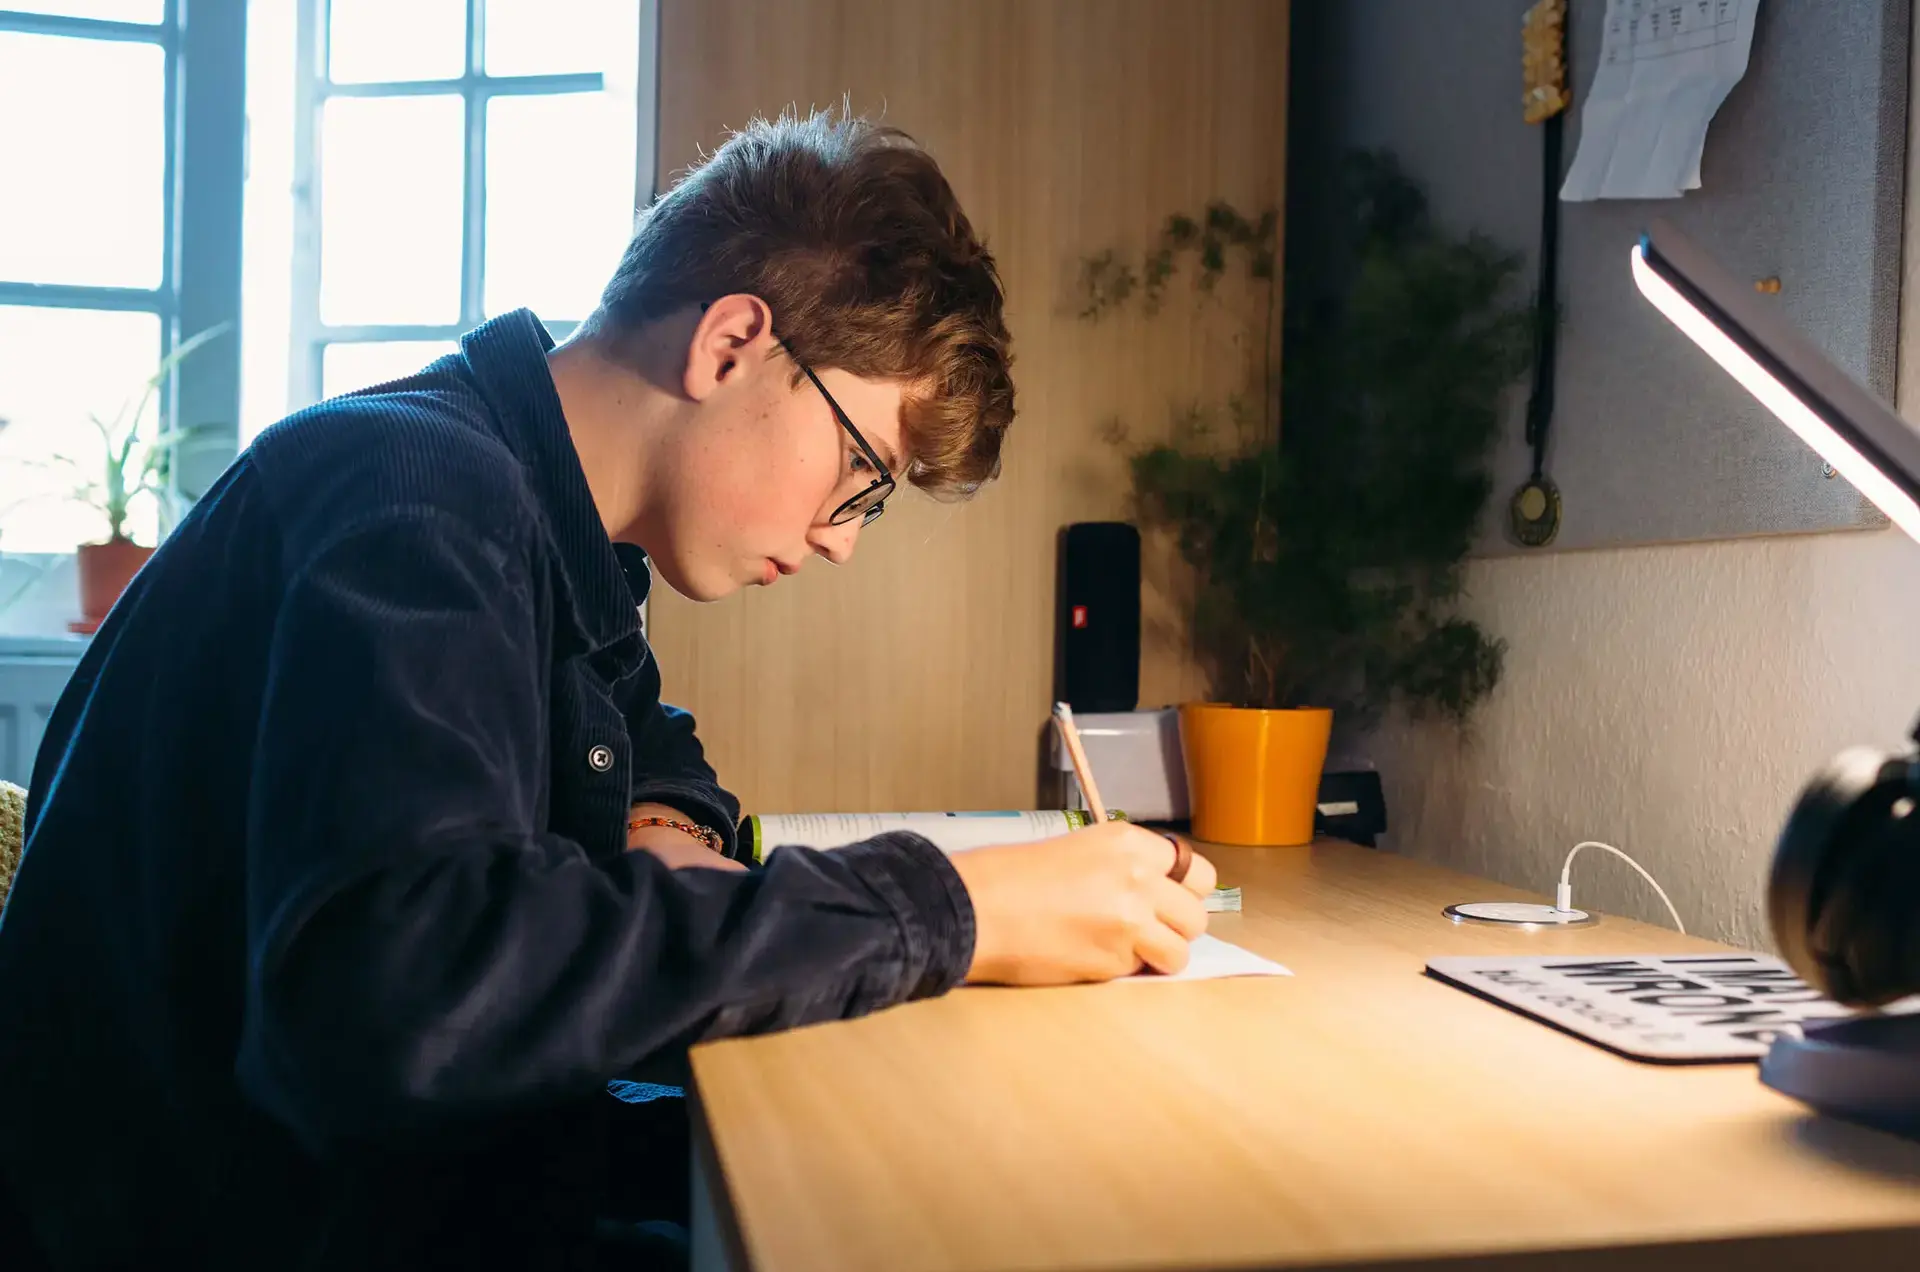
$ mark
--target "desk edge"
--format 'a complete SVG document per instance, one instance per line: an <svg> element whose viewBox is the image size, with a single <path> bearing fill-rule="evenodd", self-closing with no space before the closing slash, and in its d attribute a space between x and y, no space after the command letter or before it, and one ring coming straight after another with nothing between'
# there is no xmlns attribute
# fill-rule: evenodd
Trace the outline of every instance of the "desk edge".
<svg viewBox="0 0 1920 1272"><path fill-rule="evenodd" d="M709 1226L718 1244L724 1272L751 1272L753 1264L748 1254L734 1201L733 1190L720 1161L696 1076L685 1088L690 1118L693 1175L695 1193L693 1227ZM707 1225L700 1225L702 1195L704 1199ZM703 1272L699 1263L695 1272Z"/></svg>

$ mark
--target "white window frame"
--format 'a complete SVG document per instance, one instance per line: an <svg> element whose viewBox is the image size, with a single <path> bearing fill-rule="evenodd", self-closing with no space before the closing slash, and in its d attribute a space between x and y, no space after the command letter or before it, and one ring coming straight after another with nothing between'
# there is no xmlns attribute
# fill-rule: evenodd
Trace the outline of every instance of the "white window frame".
<svg viewBox="0 0 1920 1272"><path fill-rule="evenodd" d="M162 269L159 285L150 288L0 281L0 305L150 313L160 320L156 366L186 337L224 322L237 328L240 282L240 219L243 175L245 0L194 0L190 16L182 0L165 0L160 22L148 24L6 10L0 0L0 31L155 44L164 49L163 114ZM157 396L157 432L166 432L177 420L237 427L239 408L239 337L236 329L183 362ZM173 491L189 498L199 495L232 455L231 446L199 448L174 468Z"/></svg>
<svg viewBox="0 0 1920 1272"><path fill-rule="evenodd" d="M600 72L507 76L485 74L485 0L466 0L467 35L463 73L455 78L336 85L328 75L330 0L299 0L294 118L295 122L292 309L288 369L288 410L299 410L321 399L324 349L334 343L405 341L453 341L484 321L486 105L495 96L603 92L605 78ZM319 302L322 252L320 167L322 115L326 99L336 96L387 97L459 94L465 106L460 306L457 320L443 324L327 324L322 320ZM654 187L657 94L658 0L636 0L639 11L637 92L635 208L650 203ZM578 322L546 321L556 340L571 334Z"/></svg>

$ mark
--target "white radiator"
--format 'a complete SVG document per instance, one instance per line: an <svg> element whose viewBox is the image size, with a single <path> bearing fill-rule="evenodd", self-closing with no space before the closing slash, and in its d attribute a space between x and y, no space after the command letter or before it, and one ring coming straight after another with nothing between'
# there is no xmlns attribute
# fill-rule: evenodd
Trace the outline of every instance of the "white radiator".
<svg viewBox="0 0 1920 1272"><path fill-rule="evenodd" d="M0 779L26 787L36 753L53 707L74 669L86 644L81 640L0 636Z"/></svg>

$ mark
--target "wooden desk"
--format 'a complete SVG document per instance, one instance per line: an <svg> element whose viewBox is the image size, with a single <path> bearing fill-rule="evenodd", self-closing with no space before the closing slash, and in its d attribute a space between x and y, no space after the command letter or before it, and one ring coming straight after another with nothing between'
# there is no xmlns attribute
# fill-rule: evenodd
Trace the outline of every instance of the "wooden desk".
<svg viewBox="0 0 1920 1272"><path fill-rule="evenodd" d="M1422 975L1429 956L1484 953L1644 954L1725 948L1612 917L1590 928L1532 934L1446 921L1441 906L1459 900L1539 898L1387 854L1326 842L1309 849L1212 849L1223 883L1243 886L1245 913L1213 916L1212 932L1289 965L1296 977L1038 990L970 989L852 1022L700 1047L694 1053L697 1154L696 1268L749 1267L758 1272L1005 1272L1029 1270L1351 1267L1920 1267L1920 1145L1816 1117L1759 1084L1754 1066L1662 1067L1631 1062Z"/></svg>

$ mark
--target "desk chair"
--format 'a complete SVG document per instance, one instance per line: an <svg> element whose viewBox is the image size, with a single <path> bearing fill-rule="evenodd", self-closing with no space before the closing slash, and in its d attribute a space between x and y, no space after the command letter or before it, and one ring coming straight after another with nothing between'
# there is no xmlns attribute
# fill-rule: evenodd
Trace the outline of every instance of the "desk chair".
<svg viewBox="0 0 1920 1272"><path fill-rule="evenodd" d="M23 850L26 791L10 783L0 781L0 907L4 907L6 898ZM4 1179L0 1179L0 1264L20 1272L34 1272L44 1266L26 1233L25 1222L13 1205Z"/></svg>
<svg viewBox="0 0 1920 1272"><path fill-rule="evenodd" d="M3 907L15 872L23 852L26 792L11 783L0 781L0 907Z"/></svg>

